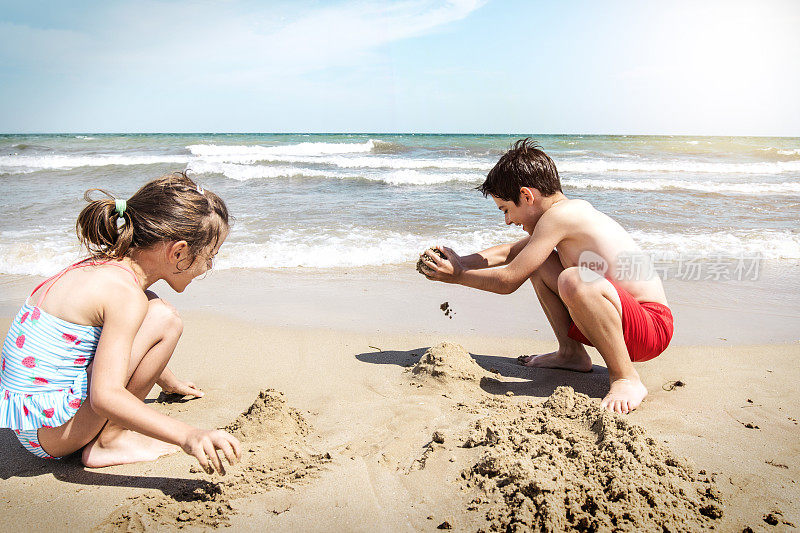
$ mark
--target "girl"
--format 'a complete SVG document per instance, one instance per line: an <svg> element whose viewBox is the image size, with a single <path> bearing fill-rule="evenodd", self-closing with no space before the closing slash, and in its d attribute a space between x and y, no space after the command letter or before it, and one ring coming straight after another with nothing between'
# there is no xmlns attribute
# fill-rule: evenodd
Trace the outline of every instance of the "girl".
<svg viewBox="0 0 800 533"><path fill-rule="evenodd" d="M181 172L148 182L127 201L110 198L91 201L88 190L84 198L91 203L82 210L76 225L80 240L92 257L71 266L37 286L16 317L3 344L0 377L0 427L12 428L24 447L41 458L58 458L82 449L82 461L88 468L150 460L180 447L196 458L207 472L224 470L216 450L221 450L231 465L240 457L240 442L224 431L198 429L149 408L142 402L156 382L166 391L202 395L192 384L178 380L166 367L181 334L183 324L173 308L147 288L162 278L177 293L212 267L213 258L230 231L226 205L216 194L202 189Z"/></svg>

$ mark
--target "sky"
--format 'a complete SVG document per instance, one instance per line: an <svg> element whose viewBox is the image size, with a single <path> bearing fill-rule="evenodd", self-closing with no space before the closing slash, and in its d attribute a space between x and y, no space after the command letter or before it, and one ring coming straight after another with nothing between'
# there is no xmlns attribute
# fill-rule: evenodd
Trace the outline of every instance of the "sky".
<svg viewBox="0 0 800 533"><path fill-rule="evenodd" d="M16 2L0 0L0 133L79 132L372 132L629 134L800 136L800 0L673 0L668 2L637 0L514 0L286 1L225 0Z"/></svg>

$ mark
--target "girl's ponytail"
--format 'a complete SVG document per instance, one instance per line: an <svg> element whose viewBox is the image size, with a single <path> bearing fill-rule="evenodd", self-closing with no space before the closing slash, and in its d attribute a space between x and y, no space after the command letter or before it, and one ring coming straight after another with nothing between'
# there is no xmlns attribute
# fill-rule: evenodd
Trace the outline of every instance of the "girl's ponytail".
<svg viewBox="0 0 800 533"><path fill-rule="evenodd" d="M84 199L90 203L81 211L76 224L76 229L80 240L94 258L103 259L117 259L125 257L133 242L134 234L131 214L125 201L115 200L112 194L102 189L90 189L84 193ZM90 195L94 190L105 194L108 198L93 200Z"/></svg>
<svg viewBox="0 0 800 533"><path fill-rule="evenodd" d="M183 172L176 172L148 182L132 195L127 201L115 199L112 194L102 189L89 189L83 196L89 203L79 215L76 227L80 241L95 259L120 259L127 256L137 249L144 249L161 242L186 241L189 246L189 254L185 259L190 266L197 255L202 253L210 246L216 246L227 230L231 220L225 203L215 194L199 186ZM94 201L89 194L95 190L108 197Z"/></svg>

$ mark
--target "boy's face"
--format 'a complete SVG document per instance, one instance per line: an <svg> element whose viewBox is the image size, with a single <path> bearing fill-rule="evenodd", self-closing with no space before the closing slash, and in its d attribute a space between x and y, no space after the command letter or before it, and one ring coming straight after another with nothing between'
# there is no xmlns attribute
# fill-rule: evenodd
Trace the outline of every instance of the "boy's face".
<svg viewBox="0 0 800 533"><path fill-rule="evenodd" d="M528 234L532 234L536 222L536 218L532 210L533 206L533 195L520 194L519 206L512 201L505 200L492 196L499 210L503 212L505 216L505 223L508 225L514 225L521 226Z"/></svg>

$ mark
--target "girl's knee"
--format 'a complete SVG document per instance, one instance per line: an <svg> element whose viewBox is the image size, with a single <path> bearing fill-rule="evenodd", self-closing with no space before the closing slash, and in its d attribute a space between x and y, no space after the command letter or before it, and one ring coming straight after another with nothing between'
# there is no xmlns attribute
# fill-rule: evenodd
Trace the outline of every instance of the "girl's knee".
<svg viewBox="0 0 800 533"><path fill-rule="evenodd" d="M177 310L168 302L160 298L150 299L147 315L147 319L151 320L161 328L165 334L180 336L183 330L183 322Z"/></svg>

